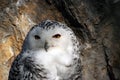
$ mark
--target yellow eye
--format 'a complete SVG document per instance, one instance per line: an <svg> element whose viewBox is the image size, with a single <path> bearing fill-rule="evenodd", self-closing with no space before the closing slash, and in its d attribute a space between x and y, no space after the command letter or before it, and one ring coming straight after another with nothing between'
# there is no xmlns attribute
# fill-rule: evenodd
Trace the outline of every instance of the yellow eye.
<svg viewBox="0 0 120 80"><path fill-rule="evenodd" d="M33 37L37 40L40 39L40 36L36 35Z"/></svg>
<svg viewBox="0 0 120 80"><path fill-rule="evenodd" d="M51 37L55 38L60 38L62 36L60 34L56 34Z"/></svg>

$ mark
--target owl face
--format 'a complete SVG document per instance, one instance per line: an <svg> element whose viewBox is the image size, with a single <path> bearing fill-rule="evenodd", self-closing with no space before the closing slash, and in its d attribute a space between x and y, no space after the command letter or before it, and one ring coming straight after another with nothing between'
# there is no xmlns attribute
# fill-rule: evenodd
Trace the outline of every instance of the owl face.
<svg viewBox="0 0 120 80"><path fill-rule="evenodd" d="M60 25L52 25L48 27L43 26L45 27L42 27L38 26L34 28L29 32L28 39L29 49L36 50L42 50L40 49L47 51L48 51L52 49L58 49L67 50L72 49L72 42L71 37L73 36L70 36L74 33L72 33L70 28L64 29L65 28L58 26Z"/></svg>

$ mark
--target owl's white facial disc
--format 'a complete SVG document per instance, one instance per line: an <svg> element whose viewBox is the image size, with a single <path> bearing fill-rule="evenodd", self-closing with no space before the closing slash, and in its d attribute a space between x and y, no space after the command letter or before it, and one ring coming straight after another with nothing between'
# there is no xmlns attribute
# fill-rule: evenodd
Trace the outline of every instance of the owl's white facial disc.
<svg viewBox="0 0 120 80"><path fill-rule="evenodd" d="M62 49L60 50L71 52L72 48L73 50L72 46L73 46L71 38L72 38L71 34L73 34L69 28L67 29L65 29L61 27L58 25L53 25L49 26L49 28L43 27L45 28L37 26L38 27L36 27L29 33L28 38L28 45L29 49L34 50L40 50L42 49L48 51L54 49L54 50L57 49Z"/></svg>
<svg viewBox="0 0 120 80"><path fill-rule="evenodd" d="M36 45L40 44L38 45L40 46L37 46L38 51L40 51L39 53L41 53L41 51L46 51L43 53L46 54L44 53L48 54L47 57L50 56L48 55L55 57L57 59L61 57L61 62L65 62L66 64L68 63L67 60L65 60L68 55L70 55L68 58L70 57L73 52L73 46L70 33L72 32L68 31L67 31L62 28L58 26L55 26L54 29L48 29L50 30L42 29L39 27L38 27L34 30L37 30L32 32L35 33L33 32L37 33L36 32L38 33L34 35L36 35L40 36L40 39L36 40L39 42L35 42L38 44L35 44ZM34 45L34 42L33 44Z"/></svg>

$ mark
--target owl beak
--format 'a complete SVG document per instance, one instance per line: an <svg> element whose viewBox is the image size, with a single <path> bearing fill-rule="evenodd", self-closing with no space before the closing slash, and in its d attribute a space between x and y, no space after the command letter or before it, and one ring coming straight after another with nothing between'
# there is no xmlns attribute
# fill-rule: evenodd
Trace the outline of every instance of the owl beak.
<svg viewBox="0 0 120 80"><path fill-rule="evenodd" d="M45 42L44 48L47 53L49 47L48 45L48 42Z"/></svg>

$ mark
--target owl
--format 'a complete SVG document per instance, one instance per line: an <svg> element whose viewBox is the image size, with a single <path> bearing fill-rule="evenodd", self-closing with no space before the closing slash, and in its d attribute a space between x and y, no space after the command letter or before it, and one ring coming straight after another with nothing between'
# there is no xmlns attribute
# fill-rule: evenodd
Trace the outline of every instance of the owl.
<svg viewBox="0 0 120 80"><path fill-rule="evenodd" d="M23 43L22 49L20 53L13 62L10 70L8 80L81 80L81 62L80 55L81 51L80 49L81 45L71 28L70 28L64 24L61 23L56 21L48 20L44 20L46 21L42 21L40 24L36 25L33 27L31 29L28 33Z"/></svg>

